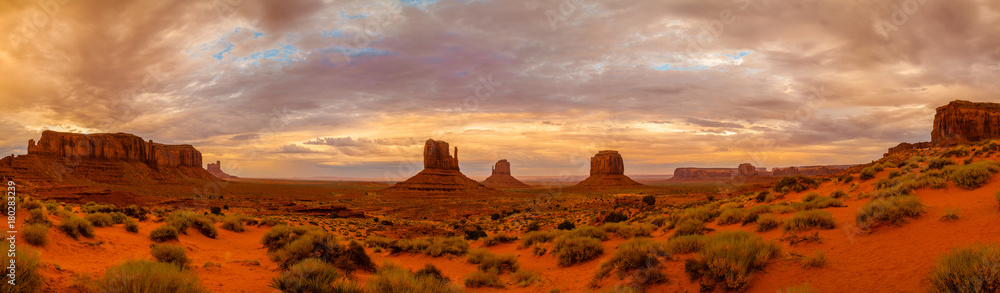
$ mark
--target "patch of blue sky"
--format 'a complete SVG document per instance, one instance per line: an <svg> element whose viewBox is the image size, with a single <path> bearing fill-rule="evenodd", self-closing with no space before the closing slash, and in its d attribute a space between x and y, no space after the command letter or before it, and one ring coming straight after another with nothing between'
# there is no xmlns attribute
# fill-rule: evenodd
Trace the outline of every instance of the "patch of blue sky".
<svg viewBox="0 0 1000 293"><path fill-rule="evenodd" d="M355 15L349 15L345 12L341 11L339 14L341 18L352 19L364 19L368 17L368 15L367 13L363 13Z"/></svg>
<svg viewBox="0 0 1000 293"><path fill-rule="evenodd" d="M335 30L327 31L323 31L322 33L323 37L334 38L338 38L343 36L343 31L340 29L333 29Z"/></svg>
<svg viewBox="0 0 1000 293"><path fill-rule="evenodd" d="M657 66L653 66L652 68L656 70L666 71L667 70L693 71L702 71L707 70L709 66L705 65L700 65L685 67L675 67L670 64L663 64L665 65Z"/></svg>
<svg viewBox="0 0 1000 293"><path fill-rule="evenodd" d="M724 56L732 58L734 60L738 60L754 52L749 50L747 51L742 51L735 55L723 54Z"/></svg>

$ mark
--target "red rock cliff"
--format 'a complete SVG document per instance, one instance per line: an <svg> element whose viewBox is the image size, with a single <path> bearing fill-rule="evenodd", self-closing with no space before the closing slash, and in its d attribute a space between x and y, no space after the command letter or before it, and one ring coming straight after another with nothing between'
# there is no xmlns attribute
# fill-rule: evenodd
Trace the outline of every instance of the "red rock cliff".
<svg viewBox="0 0 1000 293"><path fill-rule="evenodd" d="M602 151L599 151L595 156L591 158L591 164L590 175L622 175L624 172L624 165L622 157L617 151L611 150L606 150Z"/></svg>
<svg viewBox="0 0 1000 293"><path fill-rule="evenodd" d="M142 162L154 168L162 166L169 167L187 166L202 168L202 154L191 145L167 145L145 141L140 137L125 133L109 133L85 134L44 131L39 141L29 140L28 154L46 157L60 157L76 159L89 159Z"/></svg>
<svg viewBox="0 0 1000 293"><path fill-rule="evenodd" d="M428 139L425 144L424 151L424 169L430 169L453 170L459 171L458 156L457 146L455 149L454 158L449 152L449 143L442 141L436 141L432 139Z"/></svg>
<svg viewBox="0 0 1000 293"><path fill-rule="evenodd" d="M977 103L961 100L957 100L938 108L935 117L931 134L933 146L947 146L968 143L986 139L1000 138L1000 103Z"/></svg>
<svg viewBox="0 0 1000 293"><path fill-rule="evenodd" d="M492 170L492 174L495 175L509 175L511 174L510 167L510 163L505 159L503 159L496 162L495 165Z"/></svg>
<svg viewBox="0 0 1000 293"><path fill-rule="evenodd" d="M750 177L758 175L756 166L755 168L751 163L743 163L738 166L738 176Z"/></svg>

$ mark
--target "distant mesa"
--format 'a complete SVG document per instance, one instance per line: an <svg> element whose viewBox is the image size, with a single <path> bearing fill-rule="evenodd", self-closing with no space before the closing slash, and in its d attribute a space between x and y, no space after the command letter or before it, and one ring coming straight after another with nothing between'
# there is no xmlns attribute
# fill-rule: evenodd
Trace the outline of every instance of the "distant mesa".
<svg viewBox="0 0 1000 293"><path fill-rule="evenodd" d="M202 167L202 157L200 152L191 145L167 145L144 140L140 137L125 133L106 133L86 134L44 131L37 143L33 139L28 142L28 154L15 157L11 156L0 160L0 174L30 181L50 182L68 180L88 180L101 183L131 185L163 183L185 181L191 179L218 180Z"/></svg>
<svg viewBox="0 0 1000 293"><path fill-rule="evenodd" d="M773 168L771 172L773 176L779 177L800 175L807 176L820 176L836 174L855 165L824 165L822 166L796 166L784 168Z"/></svg>
<svg viewBox="0 0 1000 293"><path fill-rule="evenodd" d="M221 169L221 162L217 160L215 163L208 163L207 166L207 171L214 176L221 179L231 179L238 178L240 177L233 176L226 173Z"/></svg>
<svg viewBox="0 0 1000 293"><path fill-rule="evenodd" d="M769 177L778 177L802 175L805 176L820 176L836 174L854 165L797 166L782 168L773 168L770 172L766 168L753 166L751 163L742 163L736 168L700 168L690 167L676 168L670 182L718 182L729 181L735 179L763 179Z"/></svg>
<svg viewBox="0 0 1000 293"><path fill-rule="evenodd" d="M483 183L486 187L495 188L530 188L530 186L520 181L511 175L510 163L505 159L497 161L492 169L492 174Z"/></svg>
<svg viewBox="0 0 1000 293"><path fill-rule="evenodd" d="M738 172L738 168L708 168L686 167L680 167L675 169L672 177L668 181L676 182L679 181L727 181L732 179Z"/></svg>
<svg viewBox="0 0 1000 293"><path fill-rule="evenodd" d="M591 163L590 176L576 185L578 186L597 187L615 187L644 186L624 175L624 165L622 157L617 151L611 150L604 150L599 152L591 158Z"/></svg>
<svg viewBox="0 0 1000 293"><path fill-rule="evenodd" d="M753 177L758 175L758 172L756 167L749 163L743 163L738 166L737 171L737 176L748 177Z"/></svg>
<svg viewBox="0 0 1000 293"><path fill-rule="evenodd" d="M458 161L458 148L454 148L454 156L449 153L450 148L447 142L428 139L424 147L424 169L412 177L402 182L397 183L389 187L385 191L390 192L413 193L421 193L425 194L432 193L488 193L499 192L467 177L460 172Z"/></svg>

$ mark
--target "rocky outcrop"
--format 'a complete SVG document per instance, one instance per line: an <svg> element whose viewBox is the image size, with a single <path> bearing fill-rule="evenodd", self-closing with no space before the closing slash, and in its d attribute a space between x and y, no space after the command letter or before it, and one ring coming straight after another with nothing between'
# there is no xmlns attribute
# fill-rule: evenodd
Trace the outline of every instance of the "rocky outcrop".
<svg viewBox="0 0 1000 293"><path fill-rule="evenodd" d="M211 174L216 177L222 179L227 179L238 178L238 177L230 175L221 170L221 162L219 161L214 162L216 163L208 163L207 166L206 170Z"/></svg>
<svg viewBox="0 0 1000 293"><path fill-rule="evenodd" d="M590 176L576 186L599 187L617 187L644 186L624 175L624 165L622 157L617 151L611 150L598 151L595 156L591 158L591 163Z"/></svg>
<svg viewBox="0 0 1000 293"><path fill-rule="evenodd" d="M125 133L109 133L87 134L56 132L48 130L43 132L40 140L36 144L34 140L29 140L28 147L28 154L46 157L59 157L80 160L92 159L114 161L143 162L153 168L186 166L191 167L202 167L201 153L190 145L167 145L155 143L151 140L147 142L140 137Z"/></svg>
<svg viewBox="0 0 1000 293"><path fill-rule="evenodd" d="M749 163L743 163L738 166L737 171L737 176L750 177L756 176L758 175L757 171L759 170L751 164Z"/></svg>
<svg viewBox="0 0 1000 293"><path fill-rule="evenodd" d="M675 168L672 178L668 181L723 181L730 180L738 174L739 170L736 168L707 168L685 167Z"/></svg>
<svg viewBox="0 0 1000 293"><path fill-rule="evenodd" d="M798 175L809 176L819 176L836 174L854 165L827 165L825 166L796 166L784 168L773 168L771 172L773 176L794 176Z"/></svg>
<svg viewBox="0 0 1000 293"><path fill-rule="evenodd" d="M930 142L926 142L912 143L914 144L903 142L905 143L901 143L895 147L889 148L887 152L882 156L886 156L894 154L905 152L910 150L917 149L929 148L934 145Z"/></svg>
<svg viewBox="0 0 1000 293"><path fill-rule="evenodd" d="M949 146L974 142L985 139L1000 138L1000 103L978 103L960 100L956 100L937 108L931 135L933 146Z"/></svg>
<svg viewBox="0 0 1000 293"><path fill-rule="evenodd" d="M85 134L44 131L37 143L33 139L28 142L28 154L15 157L7 157L0 164L0 174L29 181L50 182L60 182L68 180L87 181L110 184L135 185L188 182L192 179L205 180L218 180L202 168L201 153L191 145L167 145L146 141L135 135L123 133L109 133Z"/></svg>
<svg viewBox="0 0 1000 293"><path fill-rule="evenodd" d="M492 188L529 188L530 186L518 180L511 175L510 163L505 159L497 161L492 169L492 174L482 183L486 186Z"/></svg>
<svg viewBox="0 0 1000 293"><path fill-rule="evenodd" d="M453 157L449 152L449 146L447 142L429 139L425 142L424 151L424 169L415 175L402 182L399 182L383 190L390 194L396 194L403 193L423 195L440 193L457 195L464 194L470 195L488 193L496 193L499 192L467 177L458 170L457 146Z"/></svg>

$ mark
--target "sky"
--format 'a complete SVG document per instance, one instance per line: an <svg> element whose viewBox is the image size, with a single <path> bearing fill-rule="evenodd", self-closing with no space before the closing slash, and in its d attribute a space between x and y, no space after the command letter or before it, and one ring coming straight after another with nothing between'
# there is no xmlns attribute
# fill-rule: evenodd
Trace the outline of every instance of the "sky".
<svg viewBox="0 0 1000 293"><path fill-rule="evenodd" d="M616 149L624 156L626 174L671 174L676 167L734 167L744 161L763 167L866 163L900 142L929 141L935 108L955 99L1000 102L1000 2L983 0L821 1L733 0L606 1L590 0L407 0L355 1L241 0L157 1L11 0L0 2L0 154L25 154L27 142L45 129L83 133L126 132L162 143L195 145L206 162L222 161L223 170L240 177L298 178L329 177L404 179L422 169L422 143L431 137L458 147L461 170L470 177L486 178L494 161L508 158L515 176L588 175L589 157L601 149Z"/></svg>

